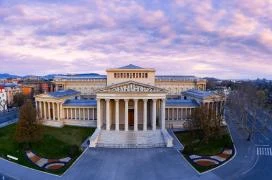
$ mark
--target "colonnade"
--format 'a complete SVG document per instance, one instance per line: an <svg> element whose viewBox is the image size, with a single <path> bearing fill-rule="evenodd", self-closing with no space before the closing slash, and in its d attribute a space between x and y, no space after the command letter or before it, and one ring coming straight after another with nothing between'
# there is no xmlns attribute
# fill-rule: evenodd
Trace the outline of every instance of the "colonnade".
<svg viewBox="0 0 272 180"><path fill-rule="evenodd" d="M96 120L96 107L64 107L64 118L68 120Z"/></svg>
<svg viewBox="0 0 272 180"><path fill-rule="evenodd" d="M212 102L203 102L202 105L203 105L209 110L214 110L216 114L217 115L221 113L222 113L224 112L219 112L223 110L225 105L225 101L214 101ZM222 116L224 115L222 114L221 114Z"/></svg>
<svg viewBox="0 0 272 180"><path fill-rule="evenodd" d="M101 101L105 99L106 105L106 109L105 107L106 115L106 130L110 130L111 126L111 122L113 118L114 119L115 125L114 129L117 131L121 130L120 129L120 118L119 114L120 108L120 100L124 101L125 105L124 109L125 115L124 131L128 131L129 129L128 115L129 105L129 101L132 100L134 103L134 131L138 131L138 124L139 126L138 119L138 103L139 101L143 101L143 131L149 130L147 126L148 122L148 99L114 99L115 107L114 112L115 110L115 117L110 118L110 116L112 109L110 109L110 98L107 98L103 99L97 98L97 129L101 129L103 125L103 117L101 114L103 113L103 109L101 105ZM157 126L157 103L160 103L161 111L160 109L161 114L159 115L160 119L160 121L161 129L165 129L165 103L166 103L165 99L150 99L152 101L152 110L151 114L152 114L151 124L152 130L156 130Z"/></svg>
<svg viewBox="0 0 272 180"><path fill-rule="evenodd" d="M61 112L62 106L62 104L57 102L40 101L36 101L36 105L37 115L40 119L49 120L57 120L57 121L61 119L62 115L62 110Z"/></svg>
<svg viewBox="0 0 272 180"><path fill-rule="evenodd" d="M184 107L167 107L166 110L167 114L166 115L166 120L170 121L171 120L185 120L189 119L191 115L194 108Z"/></svg>

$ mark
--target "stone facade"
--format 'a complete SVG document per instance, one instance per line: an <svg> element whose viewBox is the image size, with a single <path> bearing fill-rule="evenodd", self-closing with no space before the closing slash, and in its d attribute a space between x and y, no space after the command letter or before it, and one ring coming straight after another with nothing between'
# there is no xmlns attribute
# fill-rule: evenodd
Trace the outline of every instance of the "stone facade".
<svg viewBox="0 0 272 180"><path fill-rule="evenodd" d="M161 132L163 138L170 147L172 141L165 128L183 128L186 121L190 119L193 109L203 105L218 110L224 106L224 98L205 91L206 85L206 81L202 79L191 76L155 76L155 69L149 68L143 68L133 65L129 65L120 68L110 69L107 70L107 76L94 74L90 75L61 76L55 78L56 87L59 91L38 95L36 97L36 105L39 119L46 125L61 127L67 125L98 127L95 135L99 136L106 133L99 133L100 131L131 132L145 132L152 131ZM99 137L92 137L92 144L99 144L102 146L106 146L103 142L99 142ZM149 137L150 134L141 134L142 137ZM158 146L160 137L154 146ZM148 142L140 140L136 142ZM150 145L142 145L142 147L146 147ZM130 133L126 135L132 136Z"/></svg>

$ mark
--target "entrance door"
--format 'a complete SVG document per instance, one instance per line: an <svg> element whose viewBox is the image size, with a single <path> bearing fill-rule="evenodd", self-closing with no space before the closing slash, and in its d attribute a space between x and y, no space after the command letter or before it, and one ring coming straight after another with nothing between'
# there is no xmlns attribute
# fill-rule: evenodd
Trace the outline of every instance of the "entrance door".
<svg viewBox="0 0 272 180"><path fill-rule="evenodd" d="M129 109L128 112L128 122L129 126L134 126L134 109Z"/></svg>

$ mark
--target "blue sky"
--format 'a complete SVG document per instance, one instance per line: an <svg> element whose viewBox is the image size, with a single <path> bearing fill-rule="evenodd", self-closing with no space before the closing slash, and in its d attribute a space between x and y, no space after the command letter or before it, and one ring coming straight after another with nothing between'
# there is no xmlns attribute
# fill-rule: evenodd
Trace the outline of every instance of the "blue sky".
<svg viewBox="0 0 272 180"><path fill-rule="evenodd" d="M226 0L222 1L214 0L176 0L168 1L151 0L147 1L143 0L134 1L126 0L79 0L75 1L69 0L0 0L0 72L4 72L22 75L29 74L35 74L39 75L53 73L78 73L95 72L104 74L106 68L123 66L131 63L145 67L152 67L157 69L157 74L182 75L194 75L202 77L211 76L221 78L247 78L254 79L258 77L272 79L272 0Z"/></svg>

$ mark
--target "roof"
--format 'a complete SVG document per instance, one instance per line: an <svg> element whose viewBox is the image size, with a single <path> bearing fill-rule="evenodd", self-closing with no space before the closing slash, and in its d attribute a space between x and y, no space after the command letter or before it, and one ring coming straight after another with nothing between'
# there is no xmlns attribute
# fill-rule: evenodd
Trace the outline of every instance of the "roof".
<svg viewBox="0 0 272 180"><path fill-rule="evenodd" d="M199 105L196 101L189 99L167 99L166 102L166 106L171 106L186 107L199 107Z"/></svg>
<svg viewBox="0 0 272 180"><path fill-rule="evenodd" d="M119 69L142 69L144 68L131 64L121 67L117 68Z"/></svg>
<svg viewBox="0 0 272 180"><path fill-rule="evenodd" d="M63 97L76 95L80 94L80 92L70 89L66 90L63 90L54 92L48 93L48 95L56 98L61 98Z"/></svg>
<svg viewBox="0 0 272 180"><path fill-rule="evenodd" d="M14 83L3 83L5 84L0 84L1 86L6 87L17 87L18 85Z"/></svg>
<svg viewBox="0 0 272 180"><path fill-rule="evenodd" d="M62 105L67 106L96 106L96 100L92 100L88 99L89 100L84 99L80 100L76 100L72 99L74 100L70 100L64 101L66 102Z"/></svg>
<svg viewBox="0 0 272 180"><path fill-rule="evenodd" d="M158 75L160 76L156 76L156 80L173 80L171 81L175 80L173 81L178 80L184 80L182 81L189 80L191 81L198 80L200 79L194 76L183 76L175 75L177 76L167 75Z"/></svg>
<svg viewBox="0 0 272 180"><path fill-rule="evenodd" d="M214 95L214 93L209 91L203 91L195 89L193 89L183 92L183 94L196 97L196 98L200 98L203 99Z"/></svg>
<svg viewBox="0 0 272 180"><path fill-rule="evenodd" d="M105 75L87 74L81 74L77 75L68 75L56 76L55 79L56 80L60 79L65 80L83 80L98 79L105 79L106 81L106 77Z"/></svg>

